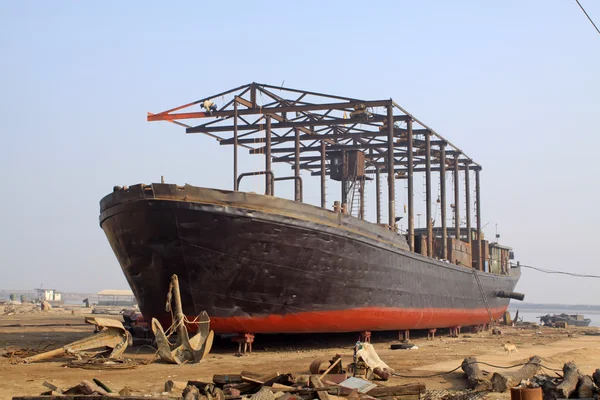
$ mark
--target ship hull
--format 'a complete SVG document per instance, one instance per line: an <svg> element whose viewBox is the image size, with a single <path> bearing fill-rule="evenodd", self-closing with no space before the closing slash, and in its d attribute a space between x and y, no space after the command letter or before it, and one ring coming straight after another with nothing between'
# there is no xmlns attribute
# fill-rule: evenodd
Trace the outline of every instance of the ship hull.
<svg viewBox="0 0 600 400"><path fill-rule="evenodd" d="M165 312L165 301L171 275L178 274L184 311L191 318L205 309L211 318L211 327L217 333L301 333L423 329L486 324L489 320L487 309L472 269L424 257L408 250L405 237L368 222L308 205L274 197L185 186L155 184L148 186L138 185L116 191L101 201L100 223L145 316L158 318L164 325L169 323L170 315ZM509 300L496 297L497 291L512 291L519 277L519 269L513 269L509 275L478 274L494 319L505 313Z"/></svg>

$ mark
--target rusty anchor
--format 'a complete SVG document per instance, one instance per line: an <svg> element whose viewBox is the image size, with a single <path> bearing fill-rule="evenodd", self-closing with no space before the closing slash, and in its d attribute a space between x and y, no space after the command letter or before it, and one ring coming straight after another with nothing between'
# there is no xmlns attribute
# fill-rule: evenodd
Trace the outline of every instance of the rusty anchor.
<svg viewBox="0 0 600 400"><path fill-rule="evenodd" d="M83 356L93 356L108 353L107 358L117 358L121 356L127 347L132 341L131 335L126 331L121 322L110 318L92 317L86 317L84 322L95 325L98 332L93 335L66 345L60 348L25 358L23 361L27 363L39 361L63 355L73 355L80 359Z"/></svg>
<svg viewBox="0 0 600 400"><path fill-rule="evenodd" d="M153 317L152 321L152 328L158 348L158 354L162 360L171 363L179 364L200 362L210 351L213 343L214 333L210 328L210 319L206 311L202 311L194 321L188 321L183 313L178 278L175 273L171 279L167 296L166 309L167 313L171 311L172 301L174 301L174 319L172 327L169 330L175 329L177 333L177 340L174 345L170 342L168 337L159 321ZM190 338L185 324L197 324L197 334Z"/></svg>

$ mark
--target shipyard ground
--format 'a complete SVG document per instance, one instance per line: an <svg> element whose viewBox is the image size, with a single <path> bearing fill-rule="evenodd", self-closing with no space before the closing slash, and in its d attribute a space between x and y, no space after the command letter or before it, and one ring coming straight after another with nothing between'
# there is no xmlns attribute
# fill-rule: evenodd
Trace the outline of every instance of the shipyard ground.
<svg viewBox="0 0 600 400"><path fill-rule="evenodd" d="M214 374L238 373L243 370L261 373L280 372L291 372L296 375L308 374L309 364L316 358L342 354L344 365L352 361L352 347L357 338L354 334L279 336L257 336L252 354L240 357L234 356L238 345L226 340L217 341L210 356L199 364L179 366L155 363L126 370L88 370L63 367L67 358L27 365L12 365L8 358L0 356L0 399L8 399L17 395L39 395L44 389L41 383L48 381L60 386L69 387L85 379L98 378L108 385L118 390L125 386L145 394L162 392L165 381L171 379L181 381L193 380L210 381ZM418 350L390 350L390 344L398 341L395 333L373 333L372 341L382 360L403 375L425 375L452 370L459 365L466 356L476 356L479 360L499 365L513 365L523 361L532 355L539 355L546 366L560 369L565 362L574 361L583 373L591 373L600 366L600 344L598 328L571 328L563 329L529 327L522 328L502 327L503 333L500 337L487 332L478 334L464 333L458 338L450 338L447 331L439 331L435 340L426 341L426 333L413 332L411 341L418 346ZM10 346L25 348L36 348L42 343L52 342L56 346L74 341L92 333L93 327L83 323L83 316L55 313L39 313L0 316L0 349ZM428 389L466 389L466 380L462 370L447 375L428 378L391 378L386 384L399 384L415 382L424 382ZM149 346L133 346L128 349L125 356L139 361L152 359L154 352ZM517 346L520 354L506 355L502 345L509 342ZM510 394L493 394L491 398L509 399ZM495 371L490 366L484 370Z"/></svg>

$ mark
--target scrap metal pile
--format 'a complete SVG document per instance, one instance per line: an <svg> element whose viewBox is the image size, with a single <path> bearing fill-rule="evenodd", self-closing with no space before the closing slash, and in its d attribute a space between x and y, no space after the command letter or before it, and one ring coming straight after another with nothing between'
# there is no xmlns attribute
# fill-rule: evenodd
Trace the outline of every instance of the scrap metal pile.
<svg viewBox="0 0 600 400"><path fill-rule="evenodd" d="M87 400L114 398L131 399L157 399L174 398L188 400L308 400L312 399L331 400L343 398L352 399L392 399L415 400L423 397L426 388L422 383L388 386L382 386L374 382L387 380L393 371L380 360L370 344L358 342L356 346L354 361L347 368L343 367L340 354L335 356L327 363L316 359L309 367L311 374L295 376L290 373L273 372L264 375L243 371L238 374L214 375L211 382L169 380L165 382L164 391L160 393L137 393L126 387L119 390L109 387L98 379L86 380L68 389L63 389L49 382L43 384L49 389L40 396L14 397L13 400L56 399L75 398L83 397ZM366 376L371 376L378 381L366 380Z"/></svg>

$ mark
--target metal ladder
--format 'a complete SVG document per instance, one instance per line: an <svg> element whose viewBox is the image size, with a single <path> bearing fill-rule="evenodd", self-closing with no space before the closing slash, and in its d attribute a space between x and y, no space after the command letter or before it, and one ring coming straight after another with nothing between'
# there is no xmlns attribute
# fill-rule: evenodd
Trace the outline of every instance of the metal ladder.
<svg viewBox="0 0 600 400"><path fill-rule="evenodd" d="M490 324L494 326L494 321L489 304L481 283L477 270L474 268L472 268L474 276L475 276L478 286L481 295L487 310L488 316L490 320Z"/></svg>

